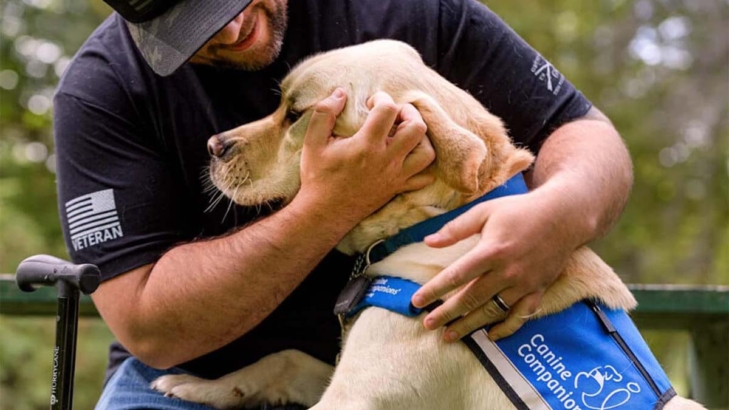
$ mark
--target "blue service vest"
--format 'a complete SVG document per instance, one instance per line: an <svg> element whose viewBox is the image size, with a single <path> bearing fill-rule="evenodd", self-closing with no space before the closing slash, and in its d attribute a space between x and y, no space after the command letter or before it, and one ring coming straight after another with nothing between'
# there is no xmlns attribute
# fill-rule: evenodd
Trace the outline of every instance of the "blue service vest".
<svg viewBox="0 0 729 410"><path fill-rule="evenodd" d="M488 340L488 326L464 338L463 342L468 346L518 410L660 410L676 394L669 380L626 312L619 310L612 310L591 301L585 301L552 315L526 322L516 334L495 342ZM411 305L410 300L420 285L411 281L391 276L381 276L374 279L360 302L349 313L349 317L370 306L379 307L410 317L418 316L423 311Z"/></svg>
<svg viewBox="0 0 729 410"><path fill-rule="evenodd" d="M477 331L464 340L518 409L587 410L660 410L676 394L668 378L627 313L622 310L612 310L591 301L586 301L575 304L564 311L525 323L517 333L492 343L487 336L488 328Z"/></svg>

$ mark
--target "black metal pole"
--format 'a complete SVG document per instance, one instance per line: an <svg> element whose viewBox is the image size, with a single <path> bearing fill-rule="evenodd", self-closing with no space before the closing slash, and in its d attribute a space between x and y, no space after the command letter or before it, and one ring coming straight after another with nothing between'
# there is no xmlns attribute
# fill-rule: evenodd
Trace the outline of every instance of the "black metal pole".
<svg viewBox="0 0 729 410"><path fill-rule="evenodd" d="M53 369L51 383L50 406L51 410L71 410L73 402L73 391L80 293L91 294L96 290L100 283L100 272L96 266L87 264L75 265L60 259L47 255L36 255L23 260L16 271L16 281L19 288L26 292L32 292L43 286L57 286L58 294L58 300L56 332L56 342L53 354Z"/></svg>
<svg viewBox="0 0 729 410"><path fill-rule="evenodd" d="M58 281L58 302L56 334L56 343L54 351L50 401L52 410L72 410L73 392L78 319L80 294L78 289L62 281Z"/></svg>

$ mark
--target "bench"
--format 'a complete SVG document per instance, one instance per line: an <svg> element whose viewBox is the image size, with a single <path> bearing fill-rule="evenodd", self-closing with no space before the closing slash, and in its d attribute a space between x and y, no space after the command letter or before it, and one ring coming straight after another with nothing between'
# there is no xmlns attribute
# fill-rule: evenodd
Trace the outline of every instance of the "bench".
<svg viewBox="0 0 729 410"><path fill-rule="evenodd" d="M685 331L690 335L689 358L689 380L692 391L691 396L703 403L710 409L729 409L729 286L638 285L628 285L640 304L632 316L640 330L654 330ZM56 311L56 288L42 288L32 293L22 293L15 284L14 275L0 275L0 314L18 316L45 315L54 315ZM89 296L82 296L80 310L80 315L90 317L99 316Z"/></svg>

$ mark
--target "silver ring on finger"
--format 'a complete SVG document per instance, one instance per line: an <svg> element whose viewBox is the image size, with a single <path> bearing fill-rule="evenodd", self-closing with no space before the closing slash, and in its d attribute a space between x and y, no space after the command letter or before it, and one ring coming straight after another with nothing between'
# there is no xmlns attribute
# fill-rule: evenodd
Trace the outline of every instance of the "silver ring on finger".
<svg viewBox="0 0 729 410"><path fill-rule="evenodd" d="M501 298L499 294L495 294L491 299L494 303L498 309L504 313L508 313L510 311L511 307Z"/></svg>

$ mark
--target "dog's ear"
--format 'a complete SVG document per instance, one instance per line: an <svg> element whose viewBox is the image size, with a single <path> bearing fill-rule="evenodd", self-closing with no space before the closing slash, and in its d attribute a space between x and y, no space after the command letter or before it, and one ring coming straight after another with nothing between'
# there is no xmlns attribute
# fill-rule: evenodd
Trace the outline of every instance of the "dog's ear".
<svg viewBox="0 0 729 410"><path fill-rule="evenodd" d="M459 112L460 118L456 120L465 124L467 128L477 135L485 142L489 152L489 160L483 162L479 174L481 184L484 192L499 186L518 173L524 171L530 167L536 157L528 150L516 147L509 136L501 119L490 113L479 104L478 107L473 107L464 112L461 108Z"/></svg>
<svg viewBox="0 0 729 410"><path fill-rule="evenodd" d="M436 153L435 168L435 174L447 184L458 191L468 194L473 194L480 191L480 177L479 172L484 162L488 160L488 154L486 145L483 140L470 131L458 125L438 103L434 98L422 92L412 92L405 96L405 100L413 105L420 113L428 128L427 133Z"/></svg>
<svg viewBox="0 0 729 410"><path fill-rule="evenodd" d="M454 100L446 108L434 98L424 92L414 91L406 94L405 100L413 105L418 109L428 128L427 134L436 152L435 168L437 177L442 178L448 185L461 192L468 194L481 194L502 184L514 175L527 169L535 159L528 150L518 148L513 145L501 120L487 111L476 101L466 94L445 94L441 97Z"/></svg>

